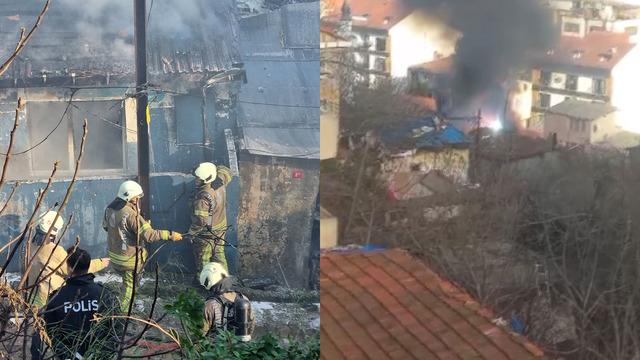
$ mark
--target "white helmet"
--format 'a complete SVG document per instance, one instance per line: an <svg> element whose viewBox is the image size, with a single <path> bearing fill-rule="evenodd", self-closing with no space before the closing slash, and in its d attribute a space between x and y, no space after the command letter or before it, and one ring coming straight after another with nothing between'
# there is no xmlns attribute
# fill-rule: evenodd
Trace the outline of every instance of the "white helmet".
<svg viewBox="0 0 640 360"><path fill-rule="evenodd" d="M144 195L142 187L136 182L131 180L129 180L122 183L119 188L117 196L119 198L126 201L129 201L137 197L141 197Z"/></svg>
<svg viewBox="0 0 640 360"><path fill-rule="evenodd" d="M42 232L46 234L51 228L50 235L56 236L59 230L63 227L64 223L62 216L58 217L54 225L54 220L58 213L55 211L49 211L43 215L39 220L38 225L38 229Z"/></svg>
<svg viewBox="0 0 640 360"><path fill-rule="evenodd" d="M228 272L222 264L215 262L211 262L204 265L199 277L200 284L208 290L212 287L218 283L225 277L229 276Z"/></svg>
<svg viewBox="0 0 640 360"><path fill-rule="evenodd" d="M217 176L217 169L215 164L209 162L205 162L200 164L194 171L194 175L201 180L206 184L213 182Z"/></svg>

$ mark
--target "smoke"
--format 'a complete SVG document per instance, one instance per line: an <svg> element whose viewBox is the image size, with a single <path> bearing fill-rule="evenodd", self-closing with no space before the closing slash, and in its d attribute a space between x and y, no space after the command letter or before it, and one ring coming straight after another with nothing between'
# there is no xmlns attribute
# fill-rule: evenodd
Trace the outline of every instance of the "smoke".
<svg viewBox="0 0 640 360"><path fill-rule="evenodd" d="M487 90L499 87L527 64L528 55L535 51L539 51L552 47L555 37L554 25L550 13L535 0L405 0L411 5L440 17L450 26L461 32L463 36L457 41L454 65L454 81L453 88L457 100L470 100Z"/></svg>
<svg viewBox="0 0 640 360"><path fill-rule="evenodd" d="M131 0L59 0L53 1L40 31L68 37L64 46L91 59L106 55L109 58L118 58L132 63L134 54L134 6ZM147 0L148 38L150 43L157 39L174 39L170 44L164 43L165 46L187 46L191 44L212 45L217 37L235 29L233 23L234 0L218 0L214 1L200 0ZM16 29L19 22L24 27L32 21L32 16L16 13L20 21L16 21ZM45 58L52 56L50 53L32 54L32 57ZM12 39L9 43L16 43Z"/></svg>

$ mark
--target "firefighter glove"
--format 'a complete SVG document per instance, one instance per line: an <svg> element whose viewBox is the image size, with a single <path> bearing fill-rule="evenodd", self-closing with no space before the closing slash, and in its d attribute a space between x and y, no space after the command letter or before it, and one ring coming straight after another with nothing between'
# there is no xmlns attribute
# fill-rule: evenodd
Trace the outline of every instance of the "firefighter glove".
<svg viewBox="0 0 640 360"><path fill-rule="evenodd" d="M178 232L172 232L172 238L170 238L174 241L181 241L183 238L182 234Z"/></svg>

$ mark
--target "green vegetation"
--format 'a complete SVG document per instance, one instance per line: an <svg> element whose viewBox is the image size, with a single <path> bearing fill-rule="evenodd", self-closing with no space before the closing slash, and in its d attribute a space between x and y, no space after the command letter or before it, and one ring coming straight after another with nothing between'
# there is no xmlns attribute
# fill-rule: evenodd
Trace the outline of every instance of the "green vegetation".
<svg viewBox="0 0 640 360"><path fill-rule="evenodd" d="M320 349L319 338L313 338L304 343L290 338L285 341L281 341L271 334L266 335L248 342L242 342L233 334L227 331L219 333L215 338L210 337L203 334L202 327L204 320L203 310L205 306L201 296L195 291L191 289L178 295L177 300L165 307L168 313L176 317L180 322L182 328L180 332L175 332L182 348L182 355L189 359L222 359L226 360L241 359L293 359L308 360L319 359Z"/></svg>

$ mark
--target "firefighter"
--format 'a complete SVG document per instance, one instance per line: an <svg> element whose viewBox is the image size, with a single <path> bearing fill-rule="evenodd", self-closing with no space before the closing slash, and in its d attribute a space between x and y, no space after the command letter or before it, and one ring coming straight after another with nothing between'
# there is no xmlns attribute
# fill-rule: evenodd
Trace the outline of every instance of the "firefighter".
<svg viewBox="0 0 640 360"><path fill-rule="evenodd" d="M227 263L224 249L227 226L226 209L226 186L231 180L232 176L230 171L227 167L221 166L216 167L213 163L206 162L200 164L194 171L196 187L192 201L192 222L188 233L193 245L197 274L201 272L205 263L215 261L221 264L228 271Z"/></svg>
<svg viewBox="0 0 640 360"><path fill-rule="evenodd" d="M204 323L203 333L214 337L219 331L224 330L232 331L239 337L241 341L249 341L255 327L255 319L251 308L251 304L248 298L240 292L234 290L232 281L222 263L211 262L204 265L202 271L199 276L200 284L209 291L209 295L205 302L204 311L205 325Z"/></svg>
<svg viewBox="0 0 640 360"><path fill-rule="evenodd" d="M124 181L119 188L117 196L105 211L102 226L107 233L108 247L108 252L113 268L122 276L123 282L119 298L124 313L127 311L131 300L134 283L134 270L136 270L137 279L139 279L148 254L145 248L145 244L161 240L167 240L178 241L182 240L182 233L166 230L156 230L152 228L150 223L139 214L139 199L144 195L141 187L136 181Z"/></svg>
<svg viewBox="0 0 640 360"><path fill-rule="evenodd" d="M31 300L32 304L38 307L44 306L50 293L63 285L65 279L69 274L67 267L63 263L68 255L67 251L61 246L56 244L56 238L64 223L63 218L59 215L57 220L53 223L57 213L54 211L49 211L40 218L36 229L36 233L31 241L30 248L30 252L34 257L32 266L28 274L28 280L27 284L31 285L37 283L40 278L45 280L38 283L37 290ZM100 271L109 265L109 258L92 259L89 271L93 273ZM49 232L49 237L45 239L47 232Z"/></svg>
<svg viewBox="0 0 640 360"><path fill-rule="evenodd" d="M70 273L65 261L68 257L68 252L61 246L56 244L56 238L64 223L63 219L60 215L56 221L57 212L49 211L39 219L35 235L31 238L30 250L25 259L31 259L31 254L33 254L33 264L28 274L27 283L30 286L37 284L34 294L29 299L32 305L38 308L44 307L50 294L60 288L65 283L65 279ZM32 339L31 349L32 359L42 359L42 343L39 332L35 330ZM100 271L109 265L109 258L91 260L89 268L89 272L94 273ZM45 236L49 231L49 237Z"/></svg>

